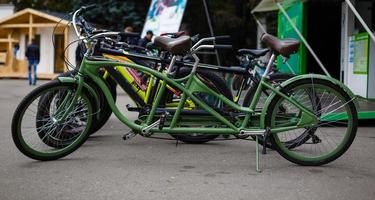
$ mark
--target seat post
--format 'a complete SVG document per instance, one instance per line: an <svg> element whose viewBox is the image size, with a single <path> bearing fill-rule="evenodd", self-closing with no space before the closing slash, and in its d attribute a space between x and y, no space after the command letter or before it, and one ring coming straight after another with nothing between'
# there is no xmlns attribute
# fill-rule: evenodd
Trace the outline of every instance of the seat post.
<svg viewBox="0 0 375 200"><path fill-rule="evenodd" d="M167 74L171 74L173 66L174 66L177 59L177 56L175 55L173 56L168 69Z"/></svg>
<svg viewBox="0 0 375 200"><path fill-rule="evenodd" d="M276 57L275 53L272 53L271 57L268 63L265 71L263 75L262 76L262 77L266 77L269 73L272 65L276 58Z"/></svg>
<svg viewBox="0 0 375 200"><path fill-rule="evenodd" d="M194 74L196 71L198 67L198 65L200 61L199 57L194 53L190 55L194 56L193 57L195 62L194 63L193 68L191 72L191 74Z"/></svg>

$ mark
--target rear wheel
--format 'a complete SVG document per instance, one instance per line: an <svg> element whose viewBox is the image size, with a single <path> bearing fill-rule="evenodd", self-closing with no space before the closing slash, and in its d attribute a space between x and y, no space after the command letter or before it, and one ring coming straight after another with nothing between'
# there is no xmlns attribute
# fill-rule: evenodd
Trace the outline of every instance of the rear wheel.
<svg viewBox="0 0 375 200"><path fill-rule="evenodd" d="M200 79L208 86L215 91L222 94L230 100L234 100L233 99L231 92L226 85L225 81L220 77L216 74L211 71L203 70L198 69L197 74ZM175 133L177 134L171 134L171 136L177 139L186 143L195 144L200 144L208 142L217 138L220 134L203 134L199 133L187 134L181 134ZM201 93L203 94L196 94L198 97L213 108L219 110L225 110L224 106L219 99L212 97L207 94ZM181 68L177 77L179 78L187 76L191 72L191 68Z"/></svg>
<svg viewBox="0 0 375 200"><path fill-rule="evenodd" d="M88 97L85 93L81 93L78 97L73 109L67 115L65 119L62 118L70 104L76 91L76 85L72 84L61 83L58 81L52 81L35 89L23 99L17 108L13 116L12 123L12 138L18 149L25 155L33 159L45 161L58 159L71 153L84 143L88 136L92 120L93 111L91 103ZM60 100L52 100L49 105L39 105L40 98L49 94L64 94L66 98L60 98ZM41 109L48 110L48 115L41 116L37 111Z"/></svg>
<svg viewBox="0 0 375 200"><path fill-rule="evenodd" d="M275 87L285 81L295 76L294 74L280 73L274 73L269 75L269 83L270 83L276 86ZM245 107L249 107L257 89L258 85L253 82L252 83L247 93L243 102L243 106ZM262 110L264 105L264 104L269 96L269 95L273 92L267 89L264 89L261 94L260 98L257 105L256 106L256 110ZM266 139L265 145L267 148L274 149L269 139ZM263 136L258 136L258 143L262 145L264 145L264 140L265 140ZM298 138L298 142L301 139L307 140L309 139L307 134L301 134L301 138ZM287 141L291 149L295 146L293 139L292 141ZM255 141L255 136L251 136ZM243 137L240 139L244 139Z"/></svg>
<svg viewBox="0 0 375 200"><path fill-rule="evenodd" d="M358 119L357 118L357 113L353 99L343 89L329 81L318 79L303 79L286 86L281 90L286 94L288 94L298 102L315 114L319 119L319 123L315 125L311 125L298 129L276 133L273 133L270 138L273 146L283 157L292 162L300 165L319 166L330 162L341 156L351 145L356 135ZM301 115L302 111L285 99L277 95L271 102L266 117L266 126L272 129L296 125L301 119ZM287 141L294 140L307 130L314 130L314 135L311 135L308 141L301 140L299 144L294 148L289 148ZM310 95L319 99L320 108L316 109L314 104L311 106ZM286 111L280 111L281 107L286 108Z"/></svg>

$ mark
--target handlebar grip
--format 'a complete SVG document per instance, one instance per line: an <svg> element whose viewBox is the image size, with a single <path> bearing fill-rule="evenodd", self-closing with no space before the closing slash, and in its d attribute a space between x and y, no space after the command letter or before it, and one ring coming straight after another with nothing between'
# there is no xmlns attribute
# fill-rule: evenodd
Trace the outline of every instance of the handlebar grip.
<svg viewBox="0 0 375 200"><path fill-rule="evenodd" d="M228 39L232 38L231 37L230 35L224 35L222 36L215 36L215 40Z"/></svg>
<svg viewBox="0 0 375 200"><path fill-rule="evenodd" d="M93 8L96 7L96 4L92 4L87 6L82 6L81 8L83 12L84 12Z"/></svg>
<svg viewBox="0 0 375 200"><path fill-rule="evenodd" d="M118 34L122 37L140 37L140 33L136 33L126 32L122 32Z"/></svg>
<svg viewBox="0 0 375 200"><path fill-rule="evenodd" d="M216 50L221 49L231 49L234 47L231 45L214 45L214 49L218 49Z"/></svg>

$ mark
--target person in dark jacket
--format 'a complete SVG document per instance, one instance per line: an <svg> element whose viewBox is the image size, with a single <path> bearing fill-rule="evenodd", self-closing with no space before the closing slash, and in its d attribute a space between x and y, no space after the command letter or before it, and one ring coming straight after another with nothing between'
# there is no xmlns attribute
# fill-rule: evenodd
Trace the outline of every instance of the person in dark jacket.
<svg viewBox="0 0 375 200"><path fill-rule="evenodd" d="M40 50L38 45L37 45L35 40L33 40L31 44L27 46L25 56L27 57L28 61L28 75L29 85L31 85L31 84L35 85L37 80L37 65L39 64L40 58ZM33 79L32 77L32 73L34 73Z"/></svg>
<svg viewBox="0 0 375 200"><path fill-rule="evenodd" d="M138 46L145 47L146 47L146 45L150 42L151 42L153 36L153 32L151 31L147 31L147 32L144 38L140 39L138 43Z"/></svg>
<svg viewBox="0 0 375 200"><path fill-rule="evenodd" d="M123 42L125 42L130 45L138 45L139 37L132 36L130 37L121 37L120 41ZM134 31L133 27L129 26L127 26L124 30L125 33L134 33Z"/></svg>

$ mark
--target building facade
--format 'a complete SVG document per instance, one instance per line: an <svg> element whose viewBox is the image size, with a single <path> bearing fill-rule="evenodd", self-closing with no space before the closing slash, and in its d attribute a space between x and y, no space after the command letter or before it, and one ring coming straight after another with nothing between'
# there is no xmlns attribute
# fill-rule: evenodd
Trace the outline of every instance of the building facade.
<svg viewBox="0 0 375 200"><path fill-rule="evenodd" d="M0 77L13 78L27 78L27 60L25 56L25 52L27 45L31 43L32 39L36 41L40 48L40 62L38 66L37 71L39 77L49 79L54 77L58 74L67 70L64 60L65 59L75 65L75 52L77 44L73 43L64 53L64 50L69 44L77 39L73 29L69 24L69 19L59 13L53 13L45 11L41 11L28 8L12 14L9 10L0 15Z"/></svg>

